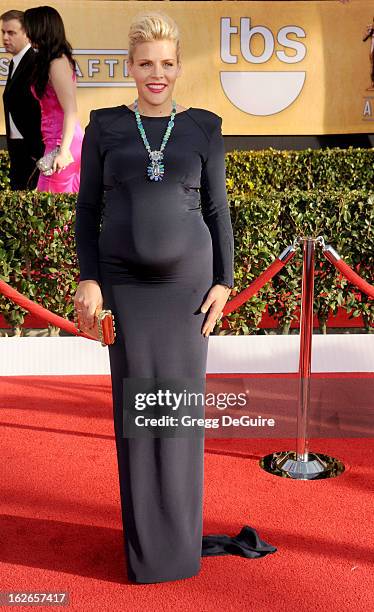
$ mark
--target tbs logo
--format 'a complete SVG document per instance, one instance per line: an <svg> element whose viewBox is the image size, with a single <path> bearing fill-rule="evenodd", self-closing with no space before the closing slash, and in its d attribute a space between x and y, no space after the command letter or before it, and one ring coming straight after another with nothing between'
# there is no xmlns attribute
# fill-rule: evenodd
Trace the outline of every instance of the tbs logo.
<svg viewBox="0 0 374 612"><path fill-rule="evenodd" d="M220 71L221 85L228 99L239 109L249 114L259 116L267 116L281 112L293 103L299 95L303 87L306 75L305 71L254 71ZM288 36L292 35L302 39L306 37L305 31L299 26L284 26L277 32L277 41L284 49L275 51L275 42L272 30L259 24L252 28L250 18L244 17L240 19L240 34L237 26L232 26L230 17L221 18L221 61L227 64L237 64L238 56L232 53L232 39L239 34L240 38L240 52L245 61L252 64L264 64L275 55L279 61L285 64L294 64L302 61L306 54L306 46L301 42ZM256 35L262 37L263 49L261 55L253 55L251 48L251 40ZM293 51L292 55L286 54L285 48Z"/></svg>

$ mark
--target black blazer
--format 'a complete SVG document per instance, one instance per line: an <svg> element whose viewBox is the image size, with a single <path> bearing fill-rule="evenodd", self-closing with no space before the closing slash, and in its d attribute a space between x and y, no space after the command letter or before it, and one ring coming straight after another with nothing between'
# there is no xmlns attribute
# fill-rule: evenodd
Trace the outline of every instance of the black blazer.
<svg viewBox="0 0 374 612"><path fill-rule="evenodd" d="M33 95L30 88L30 79L35 59L35 51L31 47L23 56L12 77L7 83L4 89L3 96L7 141L10 135L9 111L17 128L22 135L29 152L33 157L38 158L42 156L44 152L44 145L42 141L41 126L41 111L39 102Z"/></svg>

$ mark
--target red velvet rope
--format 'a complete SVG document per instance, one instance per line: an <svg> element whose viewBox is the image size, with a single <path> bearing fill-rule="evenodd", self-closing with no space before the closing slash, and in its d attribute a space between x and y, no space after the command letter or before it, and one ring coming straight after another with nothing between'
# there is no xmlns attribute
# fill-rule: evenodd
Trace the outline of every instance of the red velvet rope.
<svg viewBox="0 0 374 612"><path fill-rule="evenodd" d="M349 265L340 258L336 258L333 253L332 253L327 250L322 250L325 256L352 284L356 285L359 289L370 297L374 299L374 286L370 284L365 280L360 277ZM327 249L330 245L326 245Z"/></svg>
<svg viewBox="0 0 374 612"><path fill-rule="evenodd" d="M276 258L269 267L256 278L251 284L232 299L226 303L222 311L224 316L237 309L245 302L249 300L254 295L274 276L285 266L286 262L282 261L278 258Z"/></svg>
<svg viewBox="0 0 374 612"><path fill-rule="evenodd" d="M64 318L49 311L45 308L29 299L13 288L4 281L0 279L0 292L6 297L7 297L20 306L31 313L45 320L51 324L57 326L66 331L78 336L84 337L92 340L96 340L83 332L79 332L74 323Z"/></svg>

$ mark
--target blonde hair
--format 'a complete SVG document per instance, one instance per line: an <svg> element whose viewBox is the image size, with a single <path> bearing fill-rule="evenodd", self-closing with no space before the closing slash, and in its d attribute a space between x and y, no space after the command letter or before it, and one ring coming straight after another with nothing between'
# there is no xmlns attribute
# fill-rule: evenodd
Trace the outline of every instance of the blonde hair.
<svg viewBox="0 0 374 612"><path fill-rule="evenodd" d="M145 42L151 42L155 40L171 40L175 42L176 48L177 62L180 63L180 51L179 30L177 25L173 19L167 15L161 12L148 12L137 15L131 22L128 36L129 40L129 61L133 62L133 56L136 45Z"/></svg>

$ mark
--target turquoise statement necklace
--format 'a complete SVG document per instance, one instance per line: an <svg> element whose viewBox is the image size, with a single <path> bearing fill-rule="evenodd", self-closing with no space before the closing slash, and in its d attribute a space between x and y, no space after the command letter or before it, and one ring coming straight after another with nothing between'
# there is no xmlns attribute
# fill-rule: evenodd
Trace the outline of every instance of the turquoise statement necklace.
<svg viewBox="0 0 374 612"><path fill-rule="evenodd" d="M151 150L141 119L138 108L138 99L136 99L134 103L134 109L137 126L150 159L150 163L147 168L148 179L156 181L161 181L164 175L163 151L164 150L174 125L174 119L176 112L176 103L174 99L172 102L172 110L168 124L159 150Z"/></svg>

